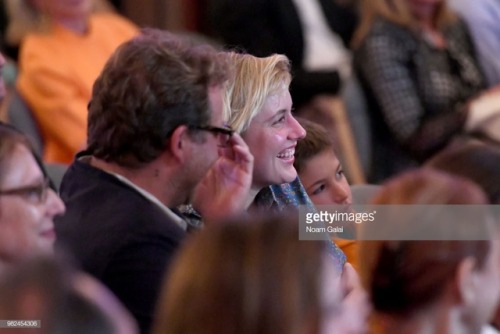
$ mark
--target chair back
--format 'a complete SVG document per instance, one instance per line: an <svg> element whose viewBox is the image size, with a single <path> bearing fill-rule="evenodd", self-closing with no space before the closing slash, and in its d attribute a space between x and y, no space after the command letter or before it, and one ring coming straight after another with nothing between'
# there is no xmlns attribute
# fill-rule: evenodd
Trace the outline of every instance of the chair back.
<svg viewBox="0 0 500 334"><path fill-rule="evenodd" d="M43 150L44 144L40 129L34 115L25 100L21 96L17 90L13 88L7 107L7 113L8 123L12 125L22 132L27 135L31 142L35 151L39 156L43 156Z"/></svg>

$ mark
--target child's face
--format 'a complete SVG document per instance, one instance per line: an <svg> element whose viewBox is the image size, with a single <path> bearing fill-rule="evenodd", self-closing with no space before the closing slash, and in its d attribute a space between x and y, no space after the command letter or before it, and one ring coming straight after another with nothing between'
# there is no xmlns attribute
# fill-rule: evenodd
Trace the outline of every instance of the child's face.
<svg viewBox="0 0 500 334"><path fill-rule="evenodd" d="M350 188L339 161L332 149L327 149L314 156L305 163L304 167L299 176L308 194L315 205L352 204L352 196Z"/></svg>

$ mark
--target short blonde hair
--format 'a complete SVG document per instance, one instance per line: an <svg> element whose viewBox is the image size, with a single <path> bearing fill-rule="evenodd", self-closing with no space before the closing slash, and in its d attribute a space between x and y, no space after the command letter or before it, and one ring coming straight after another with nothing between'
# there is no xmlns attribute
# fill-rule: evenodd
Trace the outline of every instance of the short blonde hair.
<svg viewBox="0 0 500 334"><path fill-rule="evenodd" d="M236 132L241 133L245 131L249 126L253 118L260 113L265 102L268 97L279 92L284 89L288 89L291 81L290 66L290 62L286 56L277 54L262 58L248 54L244 54L233 52L226 52L227 56L235 71L233 78L227 83L224 96L224 119Z"/></svg>
<svg viewBox="0 0 500 334"><path fill-rule="evenodd" d="M412 14L408 4L408 0L361 0L361 19L353 39L353 45L355 48L360 46L364 39L368 34L371 29L376 18L379 17L386 19L388 21L413 30L417 30L418 21ZM434 21L438 29L442 29L449 24L455 21L456 17L448 7L445 1L438 4L438 9Z"/></svg>

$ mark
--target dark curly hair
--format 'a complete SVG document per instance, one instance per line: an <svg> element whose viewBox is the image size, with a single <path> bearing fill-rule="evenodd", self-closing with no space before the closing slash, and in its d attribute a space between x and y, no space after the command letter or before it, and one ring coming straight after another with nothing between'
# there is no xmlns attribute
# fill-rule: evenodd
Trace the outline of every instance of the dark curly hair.
<svg viewBox="0 0 500 334"><path fill-rule="evenodd" d="M89 108L88 129L88 148L95 157L127 167L136 168L157 158L163 150L172 132L180 125L200 125L209 123L211 113L208 100L208 88L212 85L222 85L228 78L230 71L226 60L209 46L193 46L176 35L156 29L145 29L139 36L121 45L109 59L102 72L94 84L92 98Z"/></svg>

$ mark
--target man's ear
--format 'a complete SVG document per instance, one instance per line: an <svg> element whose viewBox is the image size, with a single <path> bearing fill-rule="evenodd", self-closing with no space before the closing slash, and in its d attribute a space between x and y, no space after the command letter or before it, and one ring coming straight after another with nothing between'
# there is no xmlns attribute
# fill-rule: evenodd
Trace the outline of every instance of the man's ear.
<svg viewBox="0 0 500 334"><path fill-rule="evenodd" d="M469 256L461 261L457 269L455 279L456 283L457 291L458 302L464 305L469 306L474 304L476 297L476 293L478 289L478 284L479 284L477 272L475 268L476 266L476 260Z"/></svg>
<svg viewBox="0 0 500 334"><path fill-rule="evenodd" d="M189 148L190 140L188 132L190 130L184 125L179 125L173 132L168 143L170 152L171 152L172 156L180 162L184 162L187 156L186 151Z"/></svg>

